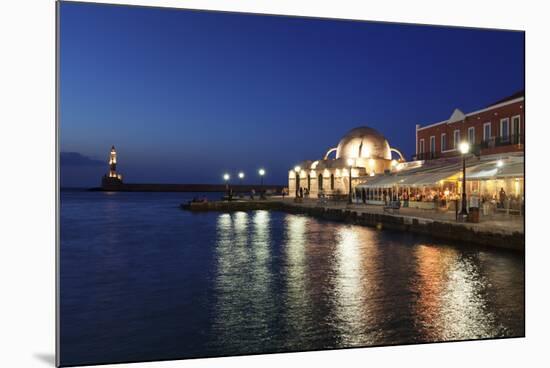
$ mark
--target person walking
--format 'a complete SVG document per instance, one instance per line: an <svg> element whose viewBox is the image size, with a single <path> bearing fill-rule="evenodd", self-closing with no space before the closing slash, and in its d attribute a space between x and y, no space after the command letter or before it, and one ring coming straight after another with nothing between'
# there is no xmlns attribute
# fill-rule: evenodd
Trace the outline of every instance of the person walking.
<svg viewBox="0 0 550 368"><path fill-rule="evenodd" d="M504 204L506 200L506 193L503 187L501 187L501 189L499 193L499 206L500 208L504 208Z"/></svg>

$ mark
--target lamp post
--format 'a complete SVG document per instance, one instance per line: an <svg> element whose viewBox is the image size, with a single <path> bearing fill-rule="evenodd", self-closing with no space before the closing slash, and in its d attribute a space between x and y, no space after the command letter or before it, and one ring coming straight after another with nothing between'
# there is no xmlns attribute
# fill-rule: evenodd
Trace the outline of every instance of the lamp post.
<svg viewBox="0 0 550 368"><path fill-rule="evenodd" d="M263 188L263 178L265 174L265 171L262 167L260 170L259 168L258 174L260 175L261 181L261 185Z"/></svg>
<svg viewBox="0 0 550 368"><path fill-rule="evenodd" d="M265 199L265 197L263 185L263 178L265 174L265 171L262 167L260 170L259 168L258 174L259 174L261 179L260 196L261 199Z"/></svg>
<svg viewBox="0 0 550 368"><path fill-rule="evenodd" d="M348 204L351 204L352 202L352 175L353 159L349 158L347 161L347 163L349 167L349 189L348 200Z"/></svg>
<svg viewBox="0 0 550 368"><path fill-rule="evenodd" d="M467 215L467 211L466 209L467 205L466 188L466 155L469 153L470 149L470 144L467 142L462 142L459 146L460 151L462 155L463 162L462 185L462 207L460 213L461 216L463 217Z"/></svg>
<svg viewBox="0 0 550 368"><path fill-rule="evenodd" d="M295 198L298 198L299 187L299 183L300 179L299 174L301 169L300 166L296 166L294 167L295 175Z"/></svg>
<svg viewBox="0 0 550 368"><path fill-rule="evenodd" d="M230 175L227 173L226 172L223 176L223 178L226 184L226 189L228 198L228 200L230 196L230 192L229 185Z"/></svg>
<svg viewBox="0 0 550 368"><path fill-rule="evenodd" d="M244 191L243 188L243 180L245 176L244 172L241 171L238 173L239 183L241 186L240 190L241 190L240 194L237 195L240 197L242 197Z"/></svg>

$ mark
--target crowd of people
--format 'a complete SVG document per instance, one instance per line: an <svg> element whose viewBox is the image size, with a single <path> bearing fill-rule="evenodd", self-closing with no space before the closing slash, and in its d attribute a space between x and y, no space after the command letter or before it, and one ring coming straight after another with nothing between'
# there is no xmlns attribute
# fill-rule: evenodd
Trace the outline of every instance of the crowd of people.
<svg viewBox="0 0 550 368"><path fill-rule="evenodd" d="M352 194L353 201L366 203L371 200L383 202L386 206L395 201L400 201L403 207L409 207L411 202L430 202L434 204L434 208L446 209L453 203L455 207L460 206L461 194L453 188L415 188L407 190L404 187L399 190L391 189L387 189L357 188ZM523 196L512 194L507 194L503 187L498 193L492 194L479 194L475 191L468 195L468 207L478 207L489 206L496 209L503 209L523 212L524 206L524 200ZM301 199L310 197L310 190L306 187L299 187L297 193L297 198ZM317 199L325 200L327 197L324 191L320 190L317 195ZM283 199L289 195L288 188L284 188L281 193ZM345 196L340 193L333 193L331 197ZM254 193L251 193L251 198L254 198Z"/></svg>
<svg viewBox="0 0 550 368"><path fill-rule="evenodd" d="M372 201L380 202L387 206L393 202L400 201L403 207L408 207L413 206L410 202L424 202L433 203L433 209L439 209L460 208L461 204L461 193L453 188L445 188L441 189L437 188L413 188L409 189L401 188L399 190L386 188L357 188L352 193L352 198L355 203L366 203ZM468 208L480 208L489 206L489 209L484 211L485 214L493 213L498 209L502 209L507 211L524 213L524 197L516 194L507 194L503 187L499 192L491 195L487 194L480 195L476 190L468 195ZM299 188L299 197L307 197L308 193ZM325 198L324 194L320 191L319 198Z"/></svg>
<svg viewBox="0 0 550 368"><path fill-rule="evenodd" d="M493 206L498 209L511 210L520 210L523 214L524 204L524 197L519 195L511 194L507 194L503 187L497 194L491 194L493 195L486 194L481 196L481 201L482 205L489 205Z"/></svg>

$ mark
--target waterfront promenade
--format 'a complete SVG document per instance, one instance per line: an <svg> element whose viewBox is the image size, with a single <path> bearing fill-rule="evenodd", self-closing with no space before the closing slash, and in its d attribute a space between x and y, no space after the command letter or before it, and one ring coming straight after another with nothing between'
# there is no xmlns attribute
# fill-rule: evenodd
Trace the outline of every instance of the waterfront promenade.
<svg viewBox="0 0 550 368"><path fill-rule="evenodd" d="M353 211L359 213L379 214L392 216L412 218L431 221L447 222L457 224L454 211L437 211L430 209L406 208L402 207L395 213L384 211L383 206L379 205L349 204L342 201L335 201L322 204L316 199L305 199L300 203L295 203L293 198L284 198L285 205L311 207L313 208L320 207ZM506 234L510 234L518 232L524 233L524 222L522 216L499 213L489 216L480 216L480 222L476 223L460 222L461 225L472 229L495 232ZM283 201L281 197L270 199L273 201Z"/></svg>
<svg viewBox="0 0 550 368"><path fill-rule="evenodd" d="M194 211L240 211L264 209L269 210L280 210L288 212L301 213L324 219L393 230L413 232L438 238L459 241L500 248L524 251L524 224L523 217L515 215L497 214L490 216L481 216L479 223L457 222L453 211L444 212L411 208L402 208L396 213L384 211L383 206L376 205L350 204L344 201L332 201L324 203L320 202L316 199L304 199L300 202L295 202L293 198L272 197L265 200L238 199L233 201L220 201L182 205L182 208Z"/></svg>

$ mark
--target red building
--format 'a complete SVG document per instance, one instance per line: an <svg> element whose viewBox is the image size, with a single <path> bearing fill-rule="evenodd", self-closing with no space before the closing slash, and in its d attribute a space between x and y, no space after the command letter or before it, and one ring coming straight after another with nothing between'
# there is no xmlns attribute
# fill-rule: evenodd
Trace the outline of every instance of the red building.
<svg viewBox="0 0 550 368"><path fill-rule="evenodd" d="M496 102L485 108L465 114L457 108L447 120L423 126L416 124L416 160L424 160L455 156L460 154L458 149L460 141L468 141L471 145L472 151L480 155L486 155L524 151L525 111L524 91L522 91Z"/></svg>

